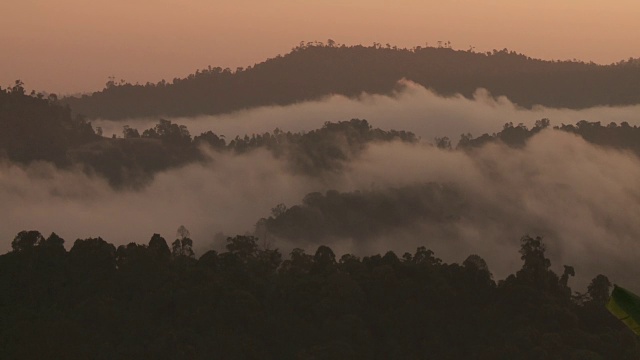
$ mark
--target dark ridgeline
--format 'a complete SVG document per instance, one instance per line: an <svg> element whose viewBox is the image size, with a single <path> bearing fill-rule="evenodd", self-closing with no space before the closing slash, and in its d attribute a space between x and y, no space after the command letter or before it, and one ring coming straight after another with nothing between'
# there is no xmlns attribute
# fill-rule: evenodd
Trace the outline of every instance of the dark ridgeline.
<svg viewBox="0 0 640 360"><path fill-rule="evenodd" d="M250 67L233 70L216 67L199 70L185 78L142 85L110 81L103 90L79 97L67 97L62 100L76 112L87 116L114 119L156 116L184 116L224 113L257 106L290 104L334 94L356 96L364 92L375 94L390 94L396 87L398 81L404 78L415 82L446 96L458 93L470 98L478 88L487 88L493 96L505 96L520 106L527 107L538 105L561 108L584 108L602 105L626 105L640 103L640 59L631 59L610 65L601 65L576 61L544 61L506 50L484 53L451 49L449 45L438 47L418 47L411 49L400 49L389 46L345 46L329 41L327 45L316 43L301 44L286 55L276 57Z"/></svg>
<svg viewBox="0 0 640 360"><path fill-rule="evenodd" d="M594 278L585 293L573 293L567 282L575 272L569 265L560 276L551 271L542 239L526 236L521 239L522 268L496 284L483 258L472 254L461 264L445 264L424 246L399 257L392 252L360 258L346 253L338 259L331 249L321 245L313 255L296 248L284 262L279 251L260 247L258 239L251 236L229 237L224 252L210 251L196 259L188 232L184 227L170 247L160 235L153 235L147 246L134 243L117 247L99 238L76 240L68 253L56 233L45 239L38 231L21 231L12 242L13 251L0 256L0 357L4 359L210 359L548 359L637 359L640 355L640 340L604 308L611 284L603 274Z"/></svg>

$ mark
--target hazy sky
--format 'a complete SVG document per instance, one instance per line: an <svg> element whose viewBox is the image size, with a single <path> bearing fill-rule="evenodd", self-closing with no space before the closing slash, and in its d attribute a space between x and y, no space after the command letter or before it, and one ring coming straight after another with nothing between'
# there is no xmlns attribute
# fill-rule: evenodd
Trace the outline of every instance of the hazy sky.
<svg viewBox="0 0 640 360"><path fill-rule="evenodd" d="M454 48L485 50L508 48L535 57L550 59L578 59L606 63L640 56L640 34L637 23L640 13L640 3L636 0L397 0L393 2L377 0L325 0L321 1L281 0L258 1L254 0L217 1L213 0L6 0L0 6L0 86L7 86L19 77L32 89L63 93L100 90L109 76L141 83L184 76L208 65L227 67L247 66L288 51L302 40L307 41L332 39L340 43L353 44L389 43L403 47L428 44L435 45L438 40L451 41Z"/></svg>

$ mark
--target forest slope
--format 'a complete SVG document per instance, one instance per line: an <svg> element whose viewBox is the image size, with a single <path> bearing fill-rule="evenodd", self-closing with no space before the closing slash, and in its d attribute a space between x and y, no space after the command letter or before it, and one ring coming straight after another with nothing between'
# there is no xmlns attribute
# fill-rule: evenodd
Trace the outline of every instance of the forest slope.
<svg viewBox="0 0 640 360"><path fill-rule="evenodd" d="M575 61L550 61L535 59L505 49L486 53L457 50L447 47L418 47L409 49L375 46L327 46L316 43L300 45L284 56L279 55L251 67L233 70L216 67L197 71L183 79L176 78L169 82L148 83L144 85L110 81L103 90L78 97L67 97L62 100L77 112L93 118L118 119L155 116L187 116L225 113L258 106L282 105L320 98L334 93L352 97L362 93L391 94L400 79L408 79L445 96L459 93L470 98L478 88L485 88L494 96L505 96L518 105L526 107L537 105L559 108L585 108L602 105L627 105L640 103L640 62L636 59L605 65Z"/></svg>
<svg viewBox="0 0 640 360"><path fill-rule="evenodd" d="M100 238L77 239L67 252L62 238L53 233L46 239L37 231L21 231L12 242L13 251L0 256L0 289L6 296L0 297L0 357L7 358L99 358L205 359L214 356L231 359L529 359L637 359L640 354L640 341L604 308L611 284L605 275L597 275L584 293L573 293L568 281L576 272L566 265L561 276L553 272L541 238L525 236L520 241L521 269L496 283L486 262L477 255L470 255L462 264L446 264L423 246L400 257L392 252L360 258L349 253L339 257L328 246L319 246L314 255L295 248L285 260L279 250L260 248L257 238L249 236L228 237L225 252L209 251L196 260L188 232L184 228L170 248L165 239L155 233L147 245L133 243L116 247ZM35 336L39 346L29 345Z"/></svg>
<svg viewBox="0 0 640 360"><path fill-rule="evenodd" d="M160 118L154 127L143 131L124 125L121 137L108 138L97 135L90 123L80 115L72 116L69 106L65 106L53 96L46 99L37 94L27 95L21 83L17 83L14 87L0 90L0 153L0 157L15 163L27 164L36 161L49 161L61 167L79 166L89 173L105 177L115 188L130 187L136 188L146 185L158 172L196 162L207 162L207 154L202 152L203 147L219 153L241 154L260 149L268 151L273 157L285 160L290 172L316 177L326 173L340 172L346 164L357 158L372 143L399 141L407 143L417 143L421 140L413 133L401 130L384 130L372 127L366 120L356 119L334 123L326 122L321 128L306 132L295 133L279 130L226 139L223 135L207 131L193 137L187 127ZM640 128L623 122L619 125L613 122L604 125L600 122L589 122L584 120L572 125L555 126L555 130L573 133L594 144L605 147L628 150L640 156ZM511 147L521 148L528 140L550 125L549 119L539 119L531 130L521 124L506 123L501 131L494 135L484 134L475 138L468 134L462 134L456 148L470 150L491 142L501 142ZM435 145L441 148L452 148L451 138L435 138Z"/></svg>

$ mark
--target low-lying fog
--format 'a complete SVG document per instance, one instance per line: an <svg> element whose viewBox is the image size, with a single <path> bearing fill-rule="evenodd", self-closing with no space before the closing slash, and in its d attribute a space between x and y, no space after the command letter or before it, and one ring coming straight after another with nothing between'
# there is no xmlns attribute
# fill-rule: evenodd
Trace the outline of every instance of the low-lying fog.
<svg viewBox="0 0 640 360"><path fill-rule="evenodd" d="M335 189L340 191L365 190L433 181L453 184L461 190L471 209L466 216L447 228L419 224L364 243L349 239L328 243L338 255L349 252L365 255L392 250L402 254L424 244L446 262L461 262L472 252L484 257L497 280L520 268L519 239L524 234L544 236L554 269L561 272L562 264L574 265L578 276L572 283L583 291L587 281L600 272L632 288L640 288L637 260L640 255L640 191L640 160L633 154L594 146L573 135L546 129L521 149L510 149L500 145L489 145L473 153L441 150L423 143L418 145L395 143L372 145L341 174L321 180L288 173L285 164L262 150L240 155L210 153L212 161L206 164L195 164L158 174L149 186L137 192L112 190L103 179L88 177L79 171L60 171L47 164L34 164L26 168L4 163L0 165L0 217L6 220L0 231L2 252L9 250L11 241L18 231L36 229L47 235L53 230L65 239L69 249L75 239L100 236L117 245L131 242L146 243L153 233L160 233L171 242L180 224L188 228L199 252L211 248L222 249L225 243L215 233L231 235L252 231L257 219L270 215L270 209L280 203L296 206L308 192ZM580 111L544 109L524 110L515 107L505 99L494 101L481 92L474 101L462 98L439 98L424 89L405 82L404 90L391 97L363 95L358 101L335 96L322 101L283 107L262 108L223 116L171 120L187 125L194 136L208 129L231 138L237 134L272 131L276 126L288 132L318 128L326 121L366 118L375 127L413 131L424 139L446 135L457 141L460 133L492 133L500 130L505 122L532 124L540 118L550 118L553 126L582 120L637 124L638 107L589 109ZM116 123L100 121L93 124L104 128L104 133L119 132L124 123L142 130L153 126L155 119ZM276 242L271 245L287 253L294 246L314 251L318 244Z"/></svg>
<svg viewBox="0 0 640 360"><path fill-rule="evenodd" d="M270 132L277 128L291 132L308 131L321 127L326 121L337 122L354 118L367 119L372 126L387 129L408 130L430 142L435 137L447 136L456 143L462 133L470 133L475 136L499 131L506 122L523 123L531 128L538 119L549 118L553 125L573 124L581 120L600 121L604 124L627 122L632 125L640 125L640 106L616 107L599 107L581 110L553 109L540 107L530 110L518 107L505 98L494 99L484 90L478 90L473 101L460 96L443 98L419 85L409 81L401 81L394 96L362 94L358 99L352 99L337 95L328 97L320 101L313 101L287 106L263 107L222 115L187 118L166 118L173 122L187 126L193 136L209 130L224 135L229 139L247 134ZM141 131L151 128L158 122L157 118L118 121L94 120L92 125L102 127L104 136L122 135L123 125L128 125Z"/></svg>

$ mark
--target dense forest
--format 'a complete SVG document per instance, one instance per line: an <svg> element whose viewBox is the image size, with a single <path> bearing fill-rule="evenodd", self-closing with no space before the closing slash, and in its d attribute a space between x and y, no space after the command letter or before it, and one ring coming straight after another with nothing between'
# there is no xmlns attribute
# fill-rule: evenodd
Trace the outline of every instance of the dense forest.
<svg viewBox="0 0 640 360"><path fill-rule="evenodd" d="M328 246L319 246L313 255L296 248L285 258L278 250L260 246L260 240L251 236L235 236L226 239L226 252L209 251L196 259L188 230L181 226L171 246L157 233L145 244L113 245L100 238L77 239L68 252L62 239L53 232L47 239L37 231L22 231L13 238L12 251L0 257L0 357L10 359L64 358L69 359L207 359L212 357L230 359L637 359L640 355L640 340L604 308L612 284L604 274L594 277L585 292L573 292L568 282L576 271L566 264L562 274L553 273L542 238L525 236L520 241L521 269L496 283L486 262L480 256L470 254L462 264L446 264L424 247L399 256L392 252L361 257L349 254L338 257Z"/></svg>
<svg viewBox="0 0 640 360"><path fill-rule="evenodd" d="M288 208L282 203L272 209L272 216L259 220L256 226L256 234L264 238L274 237L287 240L319 243L328 238L337 238L352 239L357 242L388 234L397 229L405 229L418 223L423 226L430 223L443 224L454 222L468 212L467 200L453 184L424 183L394 188L349 192L328 191L324 194L319 192L309 193L302 199L302 203Z"/></svg>
<svg viewBox="0 0 640 360"><path fill-rule="evenodd" d="M560 108L584 108L602 105L627 105L640 103L640 60L632 59L609 65L601 65L576 61L548 61L535 59L504 49L486 53L469 50L454 50L447 44L441 44L437 47L419 47L405 49L377 44L370 46L345 46L329 41L326 45L321 43L302 43L286 55L273 58L246 68L231 69L215 67L199 70L185 78L144 84L132 84L111 79L103 90L78 97L68 97L61 100L76 112L94 118L122 119L140 117L169 116L187 116L225 113L252 107L290 104L334 94L352 97L364 92L372 94L391 94L401 79L407 79L445 96L460 94L470 98L478 88L485 88L494 96L505 96L518 105L526 107L537 105Z"/></svg>
<svg viewBox="0 0 640 360"><path fill-rule="evenodd" d="M52 95L46 98L41 94L34 94L26 95L22 81L16 81L12 87L5 89L0 88L0 156L4 155L10 160L23 163L38 160L50 161L60 165L68 164L67 151L76 146L99 139L90 124L81 116L72 116L70 108L58 105L56 96Z"/></svg>

